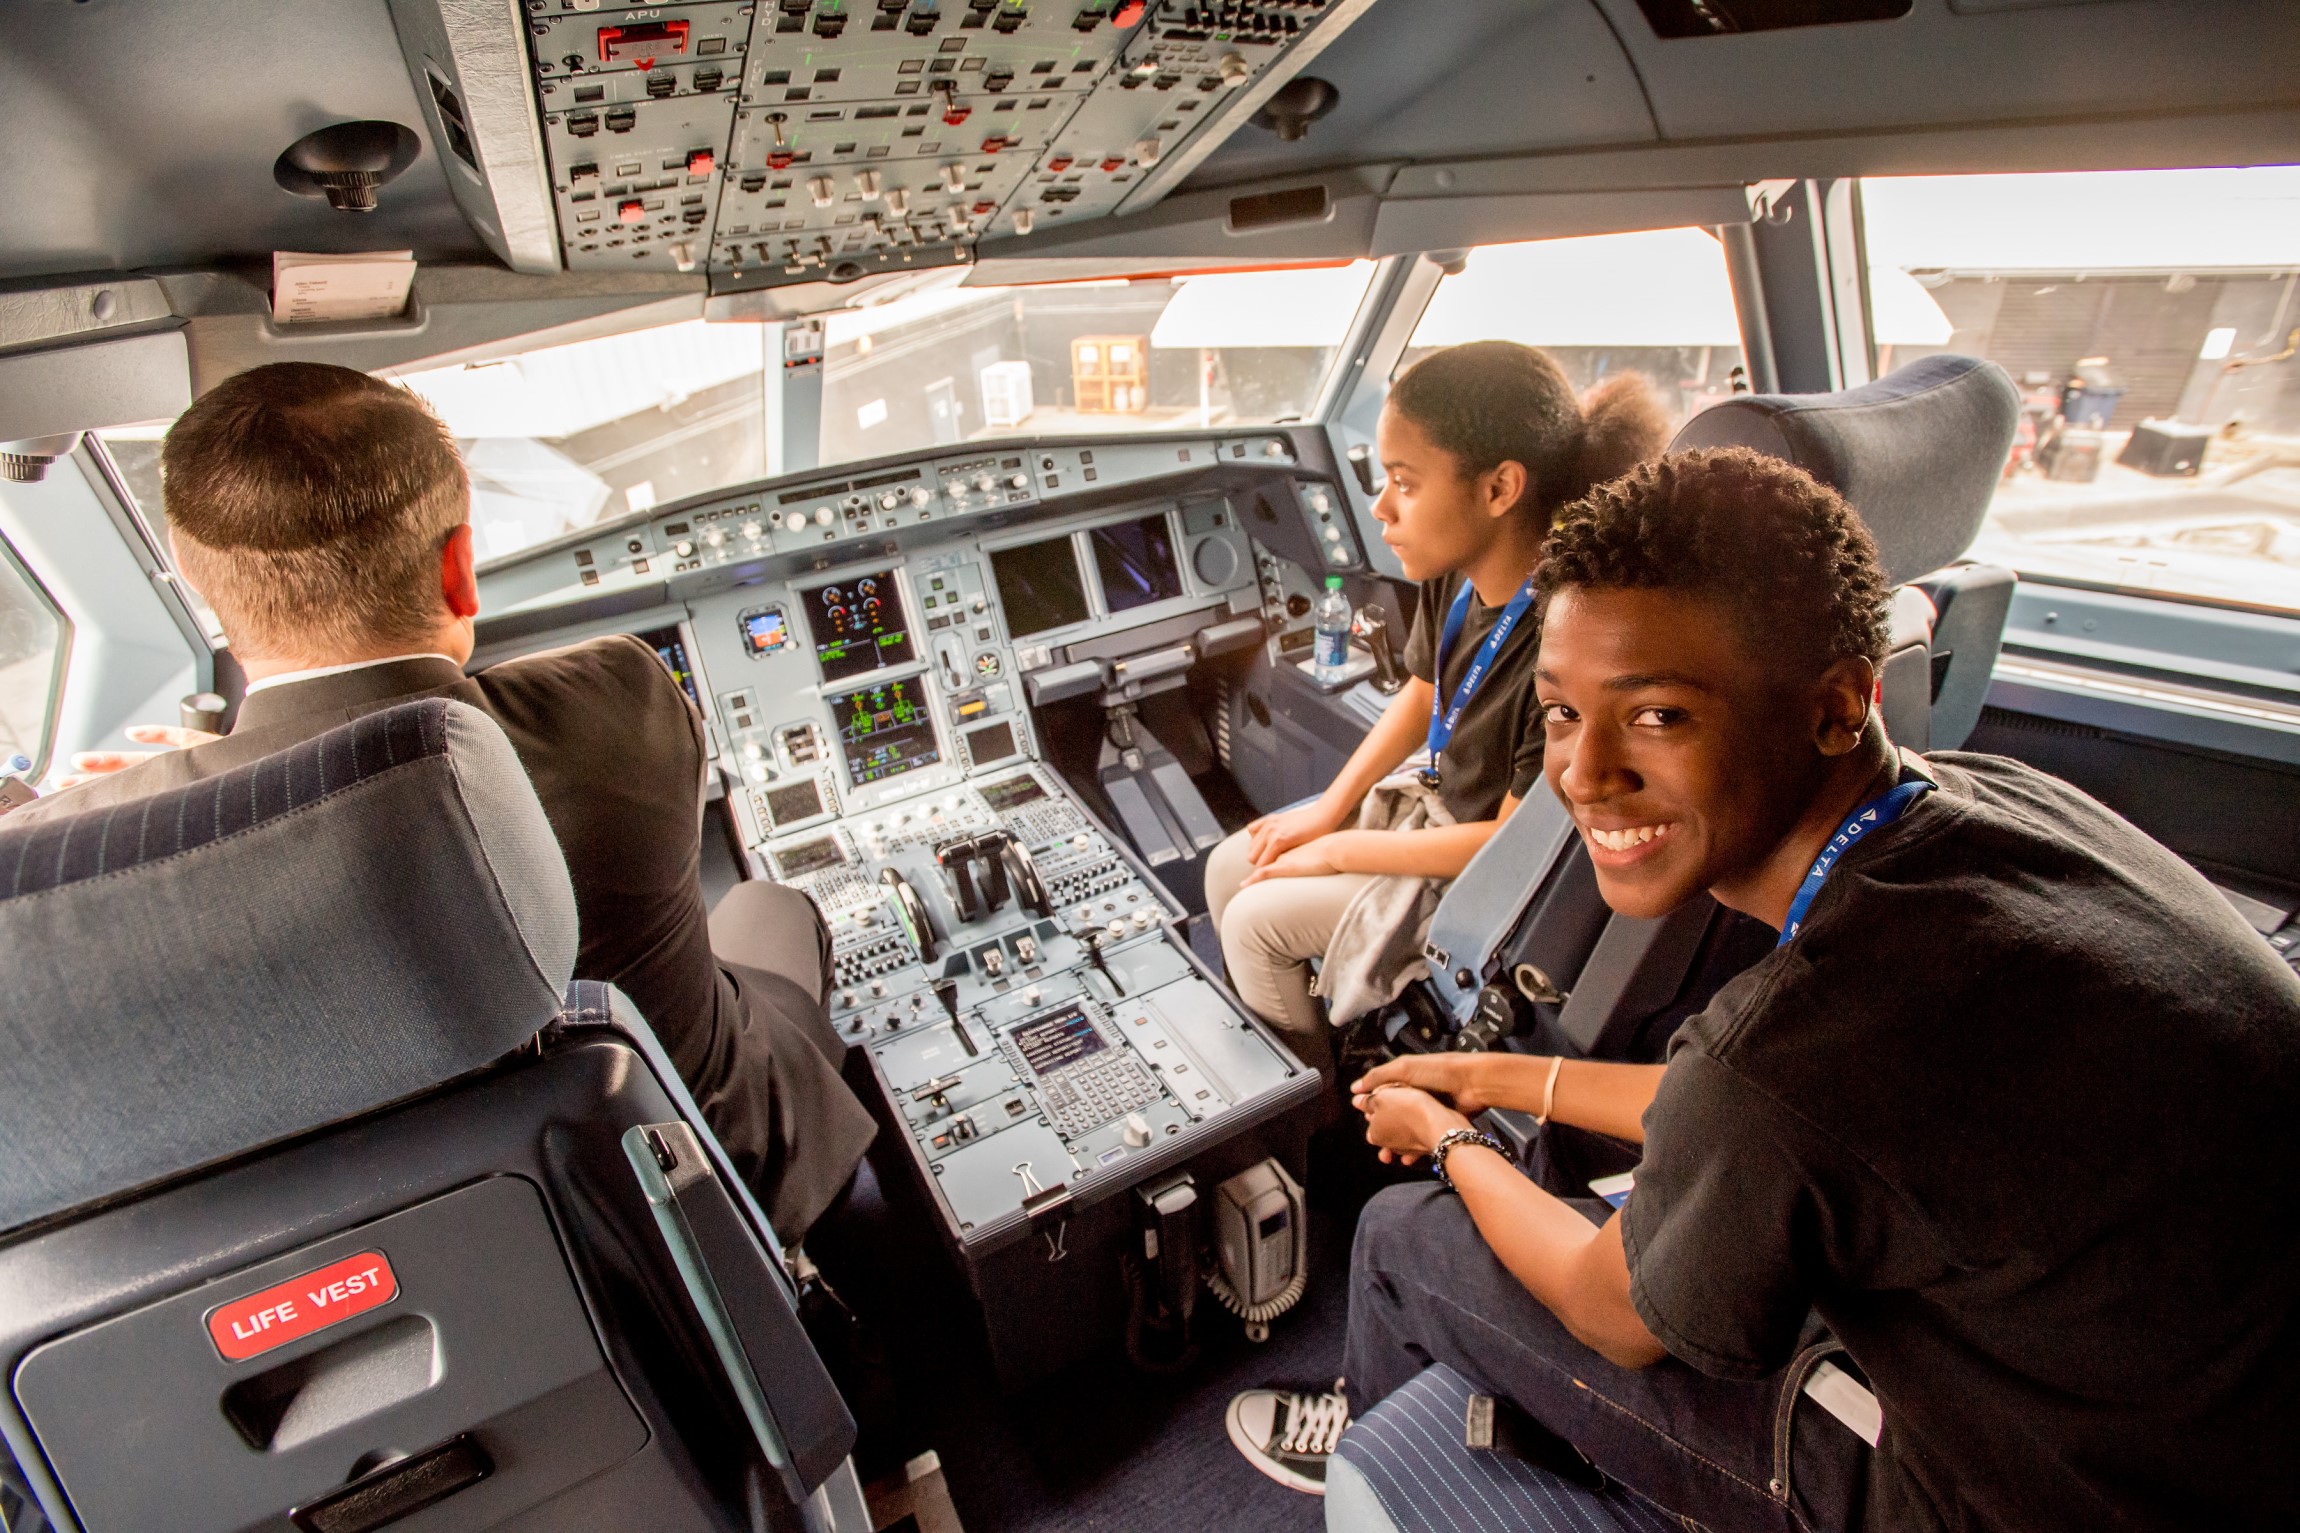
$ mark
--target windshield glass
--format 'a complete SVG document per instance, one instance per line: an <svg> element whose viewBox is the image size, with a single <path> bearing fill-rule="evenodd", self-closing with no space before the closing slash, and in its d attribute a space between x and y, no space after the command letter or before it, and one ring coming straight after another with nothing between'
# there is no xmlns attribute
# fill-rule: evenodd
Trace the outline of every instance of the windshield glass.
<svg viewBox="0 0 2300 1533"><path fill-rule="evenodd" d="M2300 611L2300 173L2300 167L2246 169L1871 179L1860 184L1879 372L1940 350L1984 357L2004 365L2024 394L2023 423L1973 556L2043 580Z"/></svg>
<svg viewBox="0 0 2300 1533"><path fill-rule="evenodd" d="M1308 414L1372 277L1371 262L1346 266L988 288L961 287L962 271L891 301L826 316L817 463L823 467L968 441L1014 435L1082 435L1275 422ZM470 466L480 558L495 561L567 531L784 470L783 325L693 321L398 376L449 423Z"/></svg>
<svg viewBox="0 0 2300 1533"><path fill-rule="evenodd" d="M37 779L47 765L52 726L61 690L71 631L62 614L4 541L0 539L0 773Z"/></svg>
<svg viewBox="0 0 2300 1533"><path fill-rule="evenodd" d="M1401 361L1401 369L1436 349L1482 339L1513 340L1548 351L1577 387L1585 388L1616 371L1639 371L1655 386L1675 426L1742 384L1740 337L1723 248L1705 229L1681 228L1486 246L1469 251L1466 269L1441 279Z"/></svg>

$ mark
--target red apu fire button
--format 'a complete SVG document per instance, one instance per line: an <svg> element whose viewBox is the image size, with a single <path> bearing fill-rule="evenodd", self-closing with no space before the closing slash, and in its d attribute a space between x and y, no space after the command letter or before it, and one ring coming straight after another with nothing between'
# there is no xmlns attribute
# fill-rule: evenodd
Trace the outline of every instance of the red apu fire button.
<svg viewBox="0 0 2300 1533"><path fill-rule="evenodd" d="M210 1310L205 1320L212 1341L227 1361L244 1361L384 1305L398 1295L396 1278L384 1252L370 1251L337 1262Z"/></svg>

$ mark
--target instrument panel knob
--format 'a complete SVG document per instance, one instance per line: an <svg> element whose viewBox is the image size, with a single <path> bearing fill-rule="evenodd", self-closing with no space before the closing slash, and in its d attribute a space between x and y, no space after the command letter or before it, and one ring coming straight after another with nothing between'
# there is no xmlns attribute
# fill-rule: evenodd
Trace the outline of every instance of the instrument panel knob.
<svg viewBox="0 0 2300 1533"><path fill-rule="evenodd" d="M713 527L704 534L704 543L713 548L724 546L726 535L722 528Z"/></svg>
<svg viewBox="0 0 2300 1533"><path fill-rule="evenodd" d="M673 545L673 550L676 557L682 559L691 557L695 551L695 545L689 540L680 540Z"/></svg>
<svg viewBox="0 0 2300 1533"><path fill-rule="evenodd" d="M833 520L833 512L831 507L826 505L817 508L814 514L814 519L817 524L824 527L830 526Z"/></svg>
<svg viewBox="0 0 2300 1533"><path fill-rule="evenodd" d="M741 532L748 539L757 540L763 536L764 530L761 524L756 520L746 522L742 525Z"/></svg>
<svg viewBox="0 0 2300 1533"><path fill-rule="evenodd" d="M910 503L917 508L923 508L929 504L932 498L931 492L922 486L911 488L909 495Z"/></svg>
<svg viewBox="0 0 2300 1533"><path fill-rule="evenodd" d="M1028 475L1021 473L1014 473L1008 477L1006 482L1008 487L1015 490L1023 490L1028 488L1030 484Z"/></svg>
<svg viewBox="0 0 2300 1533"><path fill-rule="evenodd" d="M878 498L878 503L881 510L888 511L896 509L901 503L901 497L897 492L889 490L881 494Z"/></svg>

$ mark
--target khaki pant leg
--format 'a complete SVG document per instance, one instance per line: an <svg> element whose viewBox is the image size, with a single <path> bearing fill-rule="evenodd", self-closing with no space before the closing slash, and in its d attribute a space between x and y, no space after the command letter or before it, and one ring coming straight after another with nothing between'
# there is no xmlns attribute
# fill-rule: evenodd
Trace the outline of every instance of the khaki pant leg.
<svg viewBox="0 0 2300 1533"><path fill-rule="evenodd" d="M1203 888L1210 920L1218 933L1221 928L1226 909L1239 890L1242 880L1251 869L1249 833L1241 829L1226 838L1209 854L1203 876Z"/></svg>
<svg viewBox="0 0 2300 1533"><path fill-rule="evenodd" d="M1227 902L1220 921L1220 936L1231 983L1245 1002L1266 1020L1324 1058L1326 1025L1310 992L1310 961L1322 957L1350 900L1371 880L1368 874L1335 874L1312 877L1271 878L1239 889Z"/></svg>

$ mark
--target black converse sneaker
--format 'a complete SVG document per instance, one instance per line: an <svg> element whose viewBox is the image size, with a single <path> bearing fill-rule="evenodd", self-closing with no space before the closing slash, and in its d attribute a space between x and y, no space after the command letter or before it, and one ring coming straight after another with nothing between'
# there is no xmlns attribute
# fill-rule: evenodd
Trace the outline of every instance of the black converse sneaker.
<svg viewBox="0 0 2300 1533"><path fill-rule="evenodd" d="M1349 1412L1341 1378L1330 1388L1267 1388L1248 1391L1234 1397L1226 1410L1225 1425L1231 1441L1257 1470L1287 1487L1321 1497L1325 1491L1326 1462L1349 1423Z"/></svg>

